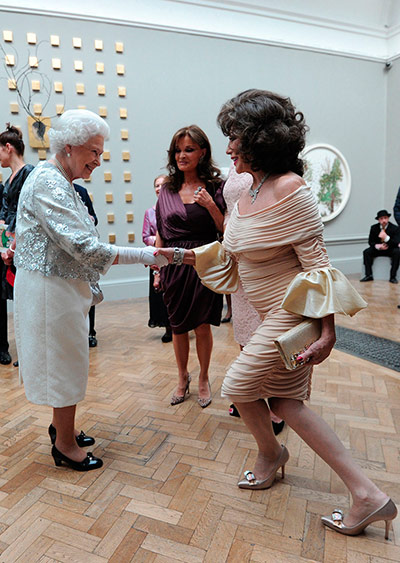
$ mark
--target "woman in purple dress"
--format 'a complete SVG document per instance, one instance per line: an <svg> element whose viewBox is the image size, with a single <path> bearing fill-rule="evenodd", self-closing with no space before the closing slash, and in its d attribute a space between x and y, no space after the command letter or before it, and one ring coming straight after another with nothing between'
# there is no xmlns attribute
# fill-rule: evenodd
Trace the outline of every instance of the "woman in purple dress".
<svg viewBox="0 0 400 563"><path fill-rule="evenodd" d="M212 159L210 143L205 133L196 124L179 129L173 136L168 153L168 164L169 178L160 193L156 208L157 226L158 230L156 246L165 247L177 247L190 249L216 240L223 229L223 220L225 205L222 194L222 184L219 173ZM190 376L188 372L189 344L189 331L194 329L196 337L196 348L200 366L198 393L198 402L203 409L211 403L211 391L208 376L208 372L213 343L211 325L219 326L222 308L222 295L218 295L202 285L196 271L190 266L180 263L178 254L174 265L161 269L161 282L173 336L173 342L179 377L178 385L171 399L171 404L175 405L183 402L189 393Z"/></svg>

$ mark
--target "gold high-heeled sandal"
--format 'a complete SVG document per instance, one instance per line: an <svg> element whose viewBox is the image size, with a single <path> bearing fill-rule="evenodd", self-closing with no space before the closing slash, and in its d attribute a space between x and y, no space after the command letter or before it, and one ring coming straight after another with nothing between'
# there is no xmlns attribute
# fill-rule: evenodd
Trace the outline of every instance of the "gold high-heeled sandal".
<svg viewBox="0 0 400 563"><path fill-rule="evenodd" d="M389 540L389 531L392 521L397 517L397 508L390 498L384 505L371 513L354 526L346 526L343 522L343 512L339 509L333 510L331 517L322 517L321 520L323 524L339 533L346 535L353 536L360 534L367 526L374 522L382 520L385 521L385 539Z"/></svg>
<svg viewBox="0 0 400 563"><path fill-rule="evenodd" d="M191 377L189 374L184 394L183 396L179 396L174 394L171 398L170 404L174 406L184 402L185 399L189 397L190 394L189 387L191 381Z"/></svg>
<svg viewBox="0 0 400 563"><path fill-rule="evenodd" d="M252 489L256 490L267 489L271 487L276 477L277 472L281 467L282 479L283 479L285 475L285 465L289 458L289 454L287 448L283 444L281 453L275 464L274 468L266 479L260 481L255 478L254 474L250 471L244 471L245 479L238 482L238 487L245 489Z"/></svg>

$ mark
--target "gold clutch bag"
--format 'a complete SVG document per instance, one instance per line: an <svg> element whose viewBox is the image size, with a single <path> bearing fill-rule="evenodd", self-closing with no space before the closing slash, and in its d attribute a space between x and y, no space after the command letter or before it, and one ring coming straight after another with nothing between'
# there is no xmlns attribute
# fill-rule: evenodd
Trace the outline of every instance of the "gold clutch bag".
<svg viewBox="0 0 400 563"><path fill-rule="evenodd" d="M274 343L278 350L287 370L293 370L302 365L304 363L297 361L297 357L310 347L310 345L320 338L321 334L321 323L320 319L308 319L284 333L275 340Z"/></svg>

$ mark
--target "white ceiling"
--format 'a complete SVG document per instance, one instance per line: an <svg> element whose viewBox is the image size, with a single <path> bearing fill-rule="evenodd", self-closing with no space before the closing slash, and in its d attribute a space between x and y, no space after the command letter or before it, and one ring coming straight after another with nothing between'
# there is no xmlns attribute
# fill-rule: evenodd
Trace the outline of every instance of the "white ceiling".
<svg viewBox="0 0 400 563"><path fill-rule="evenodd" d="M50 10L48 0L0 0L0 9L47 14L55 14L117 22L123 25L136 25L244 40L338 53L348 56L384 61L400 56L400 0L110 0L58 0Z"/></svg>

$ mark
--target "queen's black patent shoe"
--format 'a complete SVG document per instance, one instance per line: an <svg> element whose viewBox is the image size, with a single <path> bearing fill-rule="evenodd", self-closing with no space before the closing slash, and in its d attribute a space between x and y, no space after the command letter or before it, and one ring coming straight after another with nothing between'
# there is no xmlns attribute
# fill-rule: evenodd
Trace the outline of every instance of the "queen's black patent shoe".
<svg viewBox="0 0 400 563"><path fill-rule="evenodd" d="M95 444L95 440L93 437L87 436L82 430L79 435L76 438L77 445L80 447L87 447ZM51 424L48 429L48 431L51 441L52 445L54 445L56 440L56 428Z"/></svg>
<svg viewBox="0 0 400 563"><path fill-rule="evenodd" d="M96 457L90 452L88 452L86 457L83 461L79 462L73 460L69 458L63 454L53 444L52 451L52 455L56 466L60 466L64 463L74 470L79 471L88 471L100 468L102 467L103 463L102 459Z"/></svg>

